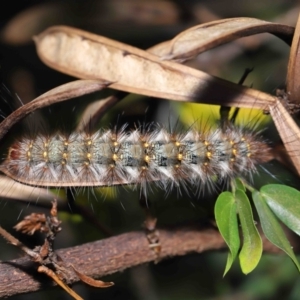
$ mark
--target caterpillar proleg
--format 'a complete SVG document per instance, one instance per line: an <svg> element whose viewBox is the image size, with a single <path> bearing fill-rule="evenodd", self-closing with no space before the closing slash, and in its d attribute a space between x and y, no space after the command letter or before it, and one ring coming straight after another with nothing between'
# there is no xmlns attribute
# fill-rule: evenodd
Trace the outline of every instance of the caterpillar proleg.
<svg viewBox="0 0 300 300"><path fill-rule="evenodd" d="M23 137L16 141L10 148L6 159L0 166L0 170L8 176L15 180L25 184L40 187L76 187L99 186L126 185L140 186L141 192L146 196L148 183L153 182L157 186L163 189L190 185L199 190L206 185L213 185L218 181L227 181L238 176L246 176L256 171L256 165L268 161L270 156L270 149L266 142L257 134L251 130L243 127L230 124L225 128L202 130L191 128L184 132L174 133L161 126L142 126L134 130L128 131L124 125L120 131L108 130L99 130L92 134L85 132L74 132L68 135L57 133L49 136L43 135L37 135L33 138Z"/></svg>

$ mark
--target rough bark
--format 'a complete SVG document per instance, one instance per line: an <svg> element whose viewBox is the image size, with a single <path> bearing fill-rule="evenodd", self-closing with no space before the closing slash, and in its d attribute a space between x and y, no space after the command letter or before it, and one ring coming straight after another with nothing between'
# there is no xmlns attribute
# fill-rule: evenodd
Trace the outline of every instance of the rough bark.
<svg viewBox="0 0 300 300"><path fill-rule="evenodd" d="M153 261L157 259L155 253L150 247L144 232L130 232L106 239L93 242L70 248L58 250L57 254L63 259L66 264L71 264L83 273L93 277L102 277L106 275L118 272L128 268ZM210 250L219 250L225 248L225 244L218 231L214 229L191 227L187 226L175 229L164 229L159 230L162 249L160 255L160 259L187 254L193 252L199 253ZM26 257L14 260L0 263L0 298L18 294L31 292L54 286L52 281L36 271L38 265L32 262ZM264 241L264 250L273 253L278 253L278 250L268 242ZM71 273L68 283L73 283L79 280L75 273Z"/></svg>

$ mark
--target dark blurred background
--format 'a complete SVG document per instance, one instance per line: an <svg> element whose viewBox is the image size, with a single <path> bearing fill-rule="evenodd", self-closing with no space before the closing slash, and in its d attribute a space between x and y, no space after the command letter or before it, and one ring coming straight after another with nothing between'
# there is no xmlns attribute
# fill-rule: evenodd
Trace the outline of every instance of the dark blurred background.
<svg viewBox="0 0 300 300"><path fill-rule="evenodd" d="M69 25L121 41L145 49L173 37L180 32L194 25L219 19L234 17L253 17L295 26L300 4L295 0L268 0L264 1L242 0L187 1L173 0L160 0L44 1L7 1L2 7L0 13L0 78L12 93L3 93L1 109L5 115L20 105L18 97L25 103L52 88L75 79L50 69L39 60L31 37L52 25ZM74 288L84 299L141 299L150 300L163 299L167 300L182 299L298 299L300 294L300 277L292 262L285 256L265 255L257 268L248 276L243 275L237 262L223 279L227 251L191 255L165 260L156 265L152 264L131 269L104 279L115 282L115 287L101 291L77 283ZM237 83L246 68L255 68L244 84L274 94L276 89L284 87L289 51L289 47L271 35L263 34L242 39L202 54L186 64ZM129 122L129 127L139 122L157 121L167 124L178 120L187 127L207 111L217 114L215 109L174 103L165 100L151 99L135 95L128 97L114 108L99 122L99 126L109 127L117 123ZM116 234L141 229L144 217L143 211L139 206L137 192L121 192L106 188L76 195L76 202L86 206L92 217ZM205 192L195 199L185 194L179 197L174 192L167 196L161 190L151 195L153 213L157 216L159 226L189 222L206 222L213 219L213 208L217 193L208 196ZM59 104L35 114L35 118L21 127L16 127L2 144L4 154L7 146L22 131L31 134L40 126L51 131L63 128L68 131L75 128L85 107L91 102L105 97L113 91L104 92ZM102 231L81 215L72 213L67 209L59 214L63 222L63 230L57 239L56 248L69 247L106 237ZM15 201L4 197L0 203L0 224L10 232L19 219L32 212L48 212L41 202ZM63 290L57 289L13 297L13 299L71 299ZM12 259L22 255L17 249L0 239L0 260ZM260 180L266 182L280 178L290 178L285 169L279 169L274 162L269 168L274 176L264 176ZM27 244L33 246L42 241L41 236L23 237L16 235ZM274 129L271 123L266 131ZM187 121L189 112L194 113Z"/></svg>

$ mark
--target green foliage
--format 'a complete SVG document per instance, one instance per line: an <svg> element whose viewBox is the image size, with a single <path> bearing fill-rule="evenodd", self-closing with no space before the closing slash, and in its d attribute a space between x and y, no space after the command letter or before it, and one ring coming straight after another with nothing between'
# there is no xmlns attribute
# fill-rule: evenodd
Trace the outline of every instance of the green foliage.
<svg viewBox="0 0 300 300"><path fill-rule="evenodd" d="M227 273L236 257L238 253L240 246L240 241L238 229L238 223L236 211L237 209L237 205L234 197L232 193L228 192L223 192L218 198L215 207L215 214L217 225L219 229L221 234L228 246L230 251L228 255L227 261L225 269L224 275Z"/></svg>
<svg viewBox="0 0 300 300"><path fill-rule="evenodd" d="M252 192L252 197L254 205L256 209L263 232L268 240L287 254L292 260L300 272L300 266L289 242L278 220L279 219L295 233L300 235L300 192L288 186L276 184L272 184L264 186L258 191L248 185L242 185L239 179L233 192L224 192L220 194L215 205L215 214L217 225L221 234L229 248L229 252L224 274L225 275L231 267L233 262L237 256L240 246L240 240L238 226L238 218L240 223L243 239L243 241L239 256L240 265L243 273L248 274L256 267L261 258L262 252L262 243L260 235L255 225L250 201L245 192L245 186Z"/></svg>
<svg viewBox="0 0 300 300"><path fill-rule="evenodd" d="M254 223L251 206L248 198L245 193L241 190L237 189L234 194L237 203L238 213L241 225L244 242L241 250L239 255L240 265L243 273L247 274L251 272L257 265L261 257L262 253L262 242L260 236L256 227Z"/></svg>
<svg viewBox="0 0 300 300"><path fill-rule="evenodd" d="M255 206L259 215L260 220L263 231L268 240L288 254L295 264L300 271L299 265L297 260L293 252L290 244L286 237L284 232L278 221L270 209L261 193L254 191L252 195Z"/></svg>
<svg viewBox="0 0 300 300"><path fill-rule="evenodd" d="M300 236L300 192L290 187L276 184L271 184L273 185L268 185L261 188L261 192L262 196L265 200L275 215L286 225L293 231Z"/></svg>

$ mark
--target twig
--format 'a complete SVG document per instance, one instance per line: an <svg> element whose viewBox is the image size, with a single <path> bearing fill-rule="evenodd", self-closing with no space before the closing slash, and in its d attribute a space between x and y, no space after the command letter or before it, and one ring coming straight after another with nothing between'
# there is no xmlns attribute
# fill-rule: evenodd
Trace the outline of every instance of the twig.
<svg viewBox="0 0 300 300"><path fill-rule="evenodd" d="M18 247L28 255L33 262L40 264L41 265L37 268L37 272L46 274L49 277L66 291L76 300L84 300L65 283L69 281L70 274L68 269L71 267L80 280L87 284L95 287L104 288L114 285L112 282L104 282L100 280L96 280L80 272L71 264L65 264L59 255L55 252L53 247L56 235L61 231L61 222L57 217L57 201L56 199L52 202L52 206L49 217L44 214L33 213L27 216L13 228L27 234L31 235L38 231L46 234L46 237L42 246L37 246L32 250L26 246L0 226L0 235L10 243Z"/></svg>
<svg viewBox="0 0 300 300"><path fill-rule="evenodd" d="M92 277L102 277L106 275L115 273L131 267L156 260L157 257L153 251L149 248L149 244L144 232L136 232L126 233L121 235L71 248L63 249L56 252L63 260L67 264L72 264L83 273ZM160 257L162 259L175 256L181 256L193 252L201 253L205 251L225 249L226 247L224 242L217 230L211 229L201 229L198 227L189 227L185 226L177 229L160 229L160 238L162 246ZM22 293L37 291L54 285L52 281L40 277L36 271L36 267L27 257L11 261L0 263L0 297L6 297ZM264 250L269 253L280 253L276 247L268 242L264 240ZM75 273L70 275L68 283L73 283L79 280Z"/></svg>

